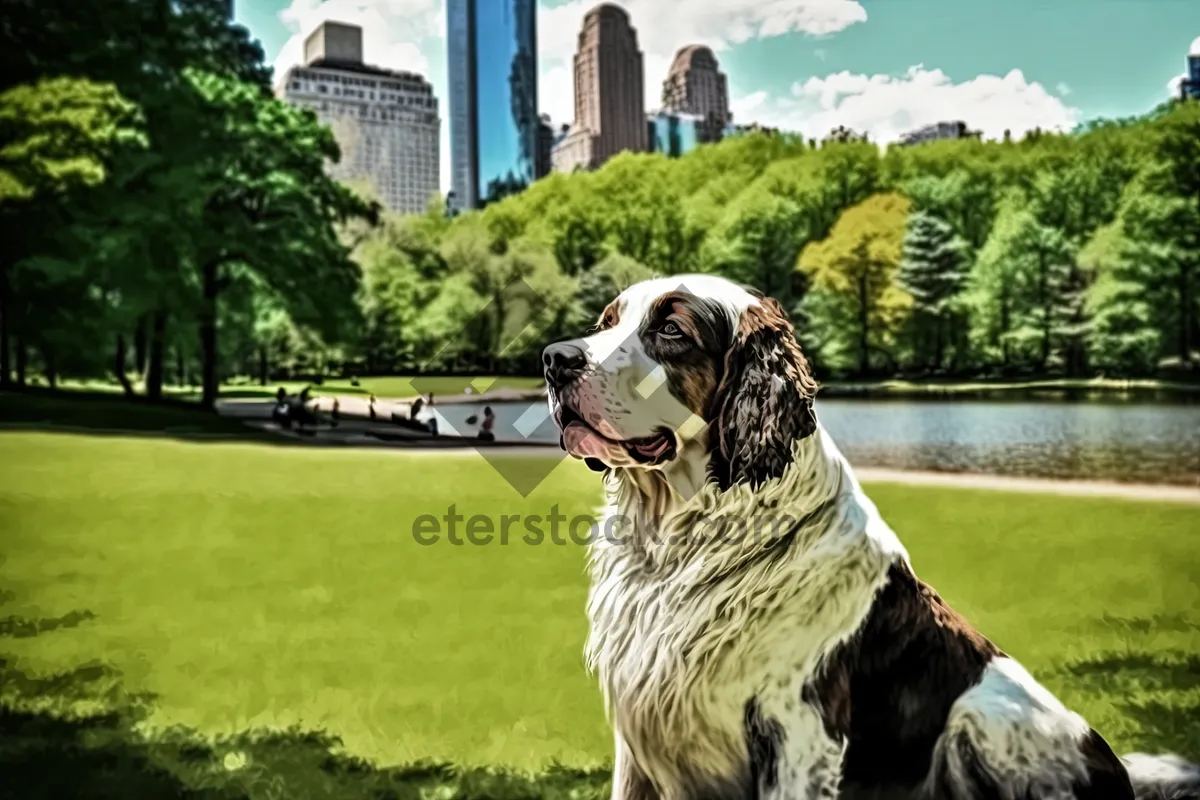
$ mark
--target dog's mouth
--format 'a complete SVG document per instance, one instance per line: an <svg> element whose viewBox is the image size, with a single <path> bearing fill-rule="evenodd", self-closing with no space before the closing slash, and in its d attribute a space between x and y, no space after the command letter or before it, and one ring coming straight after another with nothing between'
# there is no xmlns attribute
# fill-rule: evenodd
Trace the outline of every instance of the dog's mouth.
<svg viewBox="0 0 1200 800"><path fill-rule="evenodd" d="M606 437L589 424L575 411L560 404L556 416L561 433L560 446L571 455L582 459L593 471L602 471L608 467L625 466L655 466L669 461L675 457L677 447L674 433L664 428L646 437L617 440Z"/></svg>

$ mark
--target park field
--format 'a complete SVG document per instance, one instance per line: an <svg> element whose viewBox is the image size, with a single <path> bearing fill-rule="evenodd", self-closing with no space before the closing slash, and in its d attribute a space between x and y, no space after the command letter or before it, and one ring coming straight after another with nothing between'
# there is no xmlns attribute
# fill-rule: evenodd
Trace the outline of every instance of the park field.
<svg viewBox="0 0 1200 800"><path fill-rule="evenodd" d="M17 777L14 797L67 796L111 782L121 796L292 797L603 797L611 746L598 691L582 666L585 584L583 553L561 524L554 542L548 517L587 515L599 497L596 477L576 462L564 461L525 499L481 457L27 431L4 431L0 440L0 774ZM1200 514L1194 506L879 484L866 488L908 547L919 575L1107 736L1116 751L1169 750L1200 759ZM517 527L501 542L502 515L543 516L544 540L530 545ZM492 520L496 535L487 545L465 542L465 521L476 515ZM413 536L414 522L426 513L440 520L437 542L421 544ZM540 458L504 462L502 470L546 468ZM456 545L444 519L458 514Z"/></svg>

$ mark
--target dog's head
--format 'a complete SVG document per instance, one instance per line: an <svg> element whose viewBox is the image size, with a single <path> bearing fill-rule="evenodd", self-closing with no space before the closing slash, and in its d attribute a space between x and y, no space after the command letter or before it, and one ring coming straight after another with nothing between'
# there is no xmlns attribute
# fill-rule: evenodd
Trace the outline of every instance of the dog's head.
<svg viewBox="0 0 1200 800"><path fill-rule="evenodd" d="M770 297L716 276L702 275L651 279L628 288L611 302L589 336L548 345L542 355L551 411L561 432L563 449L595 468L667 469L682 462L703 462L708 477L724 488L740 482L755 486L780 476L791 461L794 443L812 434L817 426L812 406L816 387L783 308Z"/></svg>

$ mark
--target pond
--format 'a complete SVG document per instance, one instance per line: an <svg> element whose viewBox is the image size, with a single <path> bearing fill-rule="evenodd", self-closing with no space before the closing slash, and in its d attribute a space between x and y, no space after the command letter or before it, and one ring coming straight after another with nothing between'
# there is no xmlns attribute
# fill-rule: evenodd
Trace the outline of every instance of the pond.
<svg viewBox="0 0 1200 800"><path fill-rule="evenodd" d="M831 399L817 401L818 418L853 465L902 469L984 473L1030 477L1109 480L1200 486L1200 404L1034 401ZM497 439L557 444L559 434L545 411L545 402L494 402ZM465 423L469 416L481 414L482 403L437 406L443 432L473 435L478 426Z"/></svg>

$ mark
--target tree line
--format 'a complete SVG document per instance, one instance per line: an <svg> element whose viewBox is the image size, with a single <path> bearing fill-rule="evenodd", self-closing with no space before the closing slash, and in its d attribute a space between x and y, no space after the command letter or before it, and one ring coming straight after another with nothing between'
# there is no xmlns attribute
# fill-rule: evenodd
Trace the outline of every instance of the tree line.
<svg viewBox="0 0 1200 800"><path fill-rule="evenodd" d="M536 370L536 348L512 347L502 329L520 330L536 310L543 340L582 332L621 288L643 277L699 272L716 273L754 286L778 299L790 312L810 358L824 378L910 377L1191 376L1195 368L1200 331L1197 286L1200 275L1200 103L1167 103L1141 118L1096 121L1070 134L1032 133L1019 140L983 141L972 138L885 149L856 137L832 137L823 142L761 133L732 138L671 160L659 154L622 154L595 172L548 176L520 194L450 221L433 208L425 217L385 218L354 253L364 273L360 301L366 320L365 335L347 351L373 371L406 371L426 367L489 370ZM536 308L506 301L506 289L516 280L544 302Z"/></svg>
<svg viewBox="0 0 1200 800"><path fill-rule="evenodd" d="M166 382L200 383L205 403L214 401L220 381L239 374L267 379L334 372L373 374L427 371L534 373L541 344L586 330L620 289L644 277L709 271L752 285L778 299L790 312L808 354L821 377L1192 376L1200 337L1200 104L1172 102L1136 119L1093 122L1070 134L1035 133L998 142L963 139L886 149L852 136L823 141L760 133L737 136L671 160L659 154L622 154L595 172L547 176L523 192L449 219L438 197L423 215L383 214L368 185L345 186L329 178L324 165L341 155L331 133L313 115L274 98L262 51L226 14L223 0L13 0L0 41L0 381L111 376L127 389L159 398Z"/></svg>

